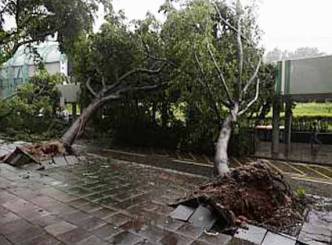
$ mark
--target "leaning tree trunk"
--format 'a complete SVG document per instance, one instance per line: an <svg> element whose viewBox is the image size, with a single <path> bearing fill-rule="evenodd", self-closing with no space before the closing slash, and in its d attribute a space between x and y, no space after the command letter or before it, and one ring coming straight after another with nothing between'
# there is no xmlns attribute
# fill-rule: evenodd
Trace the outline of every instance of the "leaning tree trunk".
<svg viewBox="0 0 332 245"><path fill-rule="evenodd" d="M80 136L83 132L87 122L88 122L91 117L105 102L106 101L101 98L97 98L89 104L88 107L83 110L80 115L65 133L61 138L61 141L67 149L71 148L72 145L78 136Z"/></svg>
<svg viewBox="0 0 332 245"><path fill-rule="evenodd" d="M231 108L230 115L228 115L223 123L216 146L215 163L215 167L219 175L223 176L224 175L228 172L229 172L229 168L228 163L229 165L228 154L228 146L231 135L232 129L232 125L237 119L237 115L239 108L239 107L236 103L232 109Z"/></svg>

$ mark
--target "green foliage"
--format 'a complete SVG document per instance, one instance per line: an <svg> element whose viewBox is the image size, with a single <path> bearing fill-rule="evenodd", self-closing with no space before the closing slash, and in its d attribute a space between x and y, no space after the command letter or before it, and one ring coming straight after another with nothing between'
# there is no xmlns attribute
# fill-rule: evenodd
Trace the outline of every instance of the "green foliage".
<svg viewBox="0 0 332 245"><path fill-rule="evenodd" d="M86 33L92 31L93 18L93 14L97 11L99 2L105 5L106 10L110 8L109 1L105 0L43 0L2 0L0 4L0 64L11 57L21 45L44 41L49 36L55 36L60 43L61 48L66 51L72 46L75 41L82 33ZM6 20L10 19L15 21L15 25L8 31Z"/></svg>
<svg viewBox="0 0 332 245"><path fill-rule="evenodd" d="M305 188L301 187L299 188L295 191L297 197L301 200L305 199L307 192Z"/></svg>
<svg viewBox="0 0 332 245"><path fill-rule="evenodd" d="M184 3L180 9L173 6L173 1L166 1L160 10L166 14L166 22L162 25L149 13L145 20L131 22L131 26L126 25L122 13L117 14L111 11L107 17L107 21L98 33L83 37L76 43L72 53L75 77L82 85L81 97L83 105L87 105L93 98L86 86L86 81L90 80L90 84L94 91L99 91L102 87L101 81L103 76L107 85L114 85L121 76L127 72L138 67L153 68L160 64L160 57L167 59L169 65L159 74L151 77L143 73L132 76L125 83L142 85L168 82L168 86L164 90L151 93L142 92L129 94L120 101L106 106L96 114L93 122L103 135L108 134L115 142L137 145L145 145L157 147L176 148L212 153L214 149L214 144L219 133L221 123L229 111L221 104L226 97L216 70L215 65L208 52L207 44L209 44L224 74L231 93L235 96L238 92L234 82L237 76L237 59L236 36L220 18L216 10L215 4L228 23L235 25L236 17L233 6L229 6L223 1L192 0L179 2ZM244 53L253 64L257 63L263 51L258 45L260 38L260 33L255 20L255 14L252 7L245 8L243 24L243 33L250 42L244 42ZM274 71L273 67L263 65L258 73L261 80L261 96L258 101L245 116L265 115L269 110L273 91ZM250 78L255 68L246 64L243 74L243 83ZM245 96L244 101L255 96L255 86L251 86ZM246 138L242 138L242 130L237 141L246 142ZM246 146L249 144L245 143L240 145ZM203 73L199 68L200 63Z"/></svg>
<svg viewBox="0 0 332 245"><path fill-rule="evenodd" d="M63 125L55 120L56 116L56 111L59 110L59 104L60 94L55 85L62 84L65 78L61 75L50 75L45 71L42 70L35 75L30 81L30 82L23 85L18 88L16 96L0 103L0 113L1 131L14 135L21 131L27 135L34 134L46 134L50 137L54 136L61 132L57 132L57 130L61 129Z"/></svg>

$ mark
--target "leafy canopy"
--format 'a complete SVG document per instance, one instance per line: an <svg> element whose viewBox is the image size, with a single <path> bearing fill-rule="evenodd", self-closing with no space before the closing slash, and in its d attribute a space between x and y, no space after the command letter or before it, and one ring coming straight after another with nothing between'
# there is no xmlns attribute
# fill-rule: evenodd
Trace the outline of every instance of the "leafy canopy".
<svg viewBox="0 0 332 245"><path fill-rule="evenodd" d="M80 34L88 32L92 30L93 18L94 13L97 11L99 2L103 4L107 10L111 7L107 0L21 0L2 0L0 3L0 64L9 59L16 51L19 47L25 44L28 45L37 42L42 42L49 36L56 36L56 40L60 41L60 45L63 50L68 49Z"/></svg>

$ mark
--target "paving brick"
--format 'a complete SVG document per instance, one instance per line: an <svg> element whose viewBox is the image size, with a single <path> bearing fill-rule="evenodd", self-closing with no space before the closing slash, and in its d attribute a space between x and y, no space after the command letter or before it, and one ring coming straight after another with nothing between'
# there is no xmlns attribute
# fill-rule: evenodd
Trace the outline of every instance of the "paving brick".
<svg viewBox="0 0 332 245"><path fill-rule="evenodd" d="M78 198L80 199L76 199L69 202L66 204L70 204L69 205L77 208L85 205L89 204L90 202L84 199Z"/></svg>
<svg viewBox="0 0 332 245"><path fill-rule="evenodd" d="M196 240L194 241L189 245L211 245L207 243L200 240ZM221 243L217 243L221 245L223 244Z"/></svg>
<svg viewBox="0 0 332 245"><path fill-rule="evenodd" d="M181 227L184 223L184 222L177 220L175 220L168 216L161 216L155 221L158 226L159 227L163 229L170 230L176 230Z"/></svg>
<svg viewBox="0 0 332 245"><path fill-rule="evenodd" d="M220 233L215 234L217 235L210 235L204 234L198 239L201 241L205 242L209 244L227 244L232 240L232 236Z"/></svg>
<svg viewBox="0 0 332 245"><path fill-rule="evenodd" d="M20 199L16 196L6 191L3 191L3 189L0 193L0 204L3 204L7 202L12 201L18 200Z"/></svg>
<svg viewBox="0 0 332 245"><path fill-rule="evenodd" d="M16 243L27 240L31 240L31 239L39 236L45 234L45 231L42 229L36 226L31 226L25 229L18 229L8 234L6 234L6 236L11 242Z"/></svg>
<svg viewBox="0 0 332 245"><path fill-rule="evenodd" d="M53 159L54 163L58 166L56 167L62 166L66 166L67 164L67 162L65 158L63 157L54 157Z"/></svg>
<svg viewBox="0 0 332 245"><path fill-rule="evenodd" d="M137 234L142 237L147 238L145 239L151 242L155 242L159 241L164 237L165 233L165 231L156 226L150 225L144 225L140 227L133 227L132 232Z"/></svg>
<svg viewBox="0 0 332 245"><path fill-rule="evenodd" d="M177 228L177 232L185 236L195 239L201 236L204 232L205 227L196 227L191 224L187 223L183 224L178 230Z"/></svg>
<svg viewBox="0 0 332 245"><path fill-rule="evenodd" d="M78 245L105 245L109 244L97 237L92 235L92 236L89 237L75 244Z"/></svg>
<svg viewBox="0 0 332 245"><path fill-rule="evenodd" d="M79 162L79 160L75 157L77 156L71 155L67 156L65 156L67 163L70 165L78 164Z"/></svg>
<svg viewBox="0 0 332 245"><path fill-rule="evenodd" d="M118 234L108 240L112 243L110 244L125 245L134 245L138 243L139 242L144 240L145 239L139 236L126 231L125 231Z"/></svg>
<svg viewBox="0 0 332 245"><path fill-rule="evenodd" d="M27 229L33 226L33 225L24 220L20 218L21 219L16 219L16 220L5 223L0 226L0 234L8 234L12 233L16 231L19 231Z"/></svg>
<svg viewBox="0 0 332 245"><path fill-rule="evenodd" d="M42 189L40 192L59 201L64 202L69 202L76 199L78 198L74 196L61 191L56 189L57 188L50 187L49 187Z"/></svg>
<svg viewBox="0 0 332 245"><path fill-rule="evenodd" d="M267 231L266 229L251 225L248 225L248 229L240 228L237 231L234 237L237 238L244 240L249 241L256 244L261 244L264 238Z"/></svg>
<svg viewBox="0 0 332 245"><path fill-rule="evenodd" d="M45 229L46 231L54 236L56 236L64 233L75 229L77 228L76 226L64 221L61 221L61 222L50 225L45 227Z"/></svg>
<svg viewBox="0 0 332 245"><path fill-rule="evenodd" d="M292 239L288 237L277 234L271 232L267 232L267 233L263 241L262 245L295 245L296 243L296 239Z"/></svg>
<svg viewBox="0 0 332 245"><path fill-rule="evenodd" d="M123 232L124 231L120 228L112 224L106 224L92 231L92 233L99 237L99 238L103 239L107 239L119 233Z"/></svg>
<svg viewBox="0 0 332 245"><path fill-rule="evenodd" d="M91 233L90 233L85 230L80 228L75 228L77 229L74 229L56 236L57 238L58 239L67 244L74 244L79 242L91 236Z"/></svg>
<svg viewBox="0 0 332 245"><path fill-rule="evenodd" d="M27 240L17 243L17 245L60 245L64 244L55 238L47 234L43 234L42 236L35 237L31 239Z"/></svg>
<svg viewBox="0 0 332 245"><path fill-rule="evenodd" d="M315 210L311 210L308 214L307 217L308 223L310 223L312 225L319 226L323 226L328 227L331 231L332 229L332 211L328 212L319 211Z"/></svg>
<svg viewBox="0 0 332 245"><path fill-rule="evenodd" d="M105 220L106 219L110 216L116 213L117 211L117 210L109 208L106 208L104 207L102 208L92 212L90 212L91 215Z"/></svg>
<svg viewBox="0 0 332 245"><path fill-rule="evenodd" d="M4 236L0 234L0 244L3 245L11 245L11 244Z"/></svg>
<svg viewBox="0 0 332 245"><path fill-rule="evenodd" d="M188 221L188 220L193 213L194 213L195 209L193 208L182 205L179 205L177 208L170 213L170 217L173 217L171 218L184 221Z"/></svg>
<svg viewBox="0 0 332 245"><path fill-rule="evenodd" d="M85 212L77 210L78 211L76 211L72 213L67 215L68 216L63 217L63 219L70 223L77 225L83 223L83 221L91 217L93 217L92 216Z"/></svg>
<svg viewBox="0 0 332 245"><path fill-rule="evenodd" d="M77 208L79 209L86 212L90 213L95 211L101 208L100 205L98 205L94 203L89 202L87 205L81 206Z"/></svg>
<svg viewBox="0 0 332 245"><path fill-rule="evenodd" d="M332 241L332 231L327 227L317 225L313 225L309 223L304 223L304 224L297 240L305 244L313 244L313 245L322 243L323 244L330 244ZM321 243L317 243L318 240Z"/></svg>
<svg viewBox="0 0 332 245"><path fill-rule="evenodd" d="M3 224L13 221L20 219L20 217L19 217L13 213L9 211L5 212L7 213L2 213L0 216L0 225Z"/></svg>
<svg viewBox="0 0 332 245"><path fill-rule="evenodd" d="M228 242L227 245L254 245L257 244L246 240L244 240L237 238L233 237L231 240L231 241ZM280 245L282 245L281 243Z"/></svg>
<svg viewBox="0 0 332 245"><path fill-rule="evenodd" d="M106 222L113 224L117 226L119 226L123 225L132 219L130 217L120 213L118 213L113 215L105 219Z"/></svg>
<svg viewBox="0 0 332 245"><path fill-rule="evenodd" d="M43 208L47 210L51 210L60 206L64 205L63 203L53 199L53 198L43 195L41 195L32 200L31 201L38 206Z"/></svg>
<svg viewBox="0 0 332 245"><path fill-rule="evenodd" d="M161 244L164 245L174 244L179 245L188 245L194 242L194 240L180 235L172 232L168 232L160 241Z"/></svg>
<svg viewBox="0 0 332 245"><path fill-rule="evenodd" d="M82 225L81 223L80 227L86 230L88 230L90 231L98 228L104 225L106 225L106 222L98 218L94 217L89 217L91 218L88 218L82 221Z"/></svg>
<svg viewBox="0 0 332 245"><path fill-rule="evenodd" d="M55 216L56 215L49 215L38 217L33 218L35 219L28 220L32 223L39 226L44 227L61 222L61 219Z"/></svg>

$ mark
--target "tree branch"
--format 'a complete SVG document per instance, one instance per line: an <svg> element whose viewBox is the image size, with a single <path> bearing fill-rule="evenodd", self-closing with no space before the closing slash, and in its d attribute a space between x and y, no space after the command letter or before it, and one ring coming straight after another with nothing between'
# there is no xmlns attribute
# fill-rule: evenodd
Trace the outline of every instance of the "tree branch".
<svg viewBox="0 0 332 245"><path fill-rule="evenodd" d="M238 76L237 80L238 84L238 101L240 101L242 96L242 81L243 63L243 48L241 36L241 22L242 18L240 14L238 17L238 24L237 39L238 57Z"/></svg>
<svg viewBox="0 0 332 245"><path fill-rule="evenodd" d="M210 47L210 45L208 42L207 46L209 54L211 58L212 59L218 73L218 75L221 81L227 96L228 100L230 104L233 104L233 101L230 94L229 89L227 85L223 74L219 66L218 65L213 53Z"/></svg>
<svg viewBox="0 0 332 245"><path fill-rule="evenodd" d="M202 79L198 79L203 88L205 87L210 96L210 98L212 102L213 108L220 123L221 120L219 107L218 109L217 104L217 103L215 99L214 98L212 91L206 80L205 74L203 68L203 67L197 55L196 51L194 51L194 53L195 59L200 71L202 78ZM228 107L230 106L229 103L226 102L221 99L222 104ZM203 78L204 82L202 81Z"/></svg>
<svg viewBox="0 0 332 245"><path fill-rule="evenodd" d="M260 81L261 80L257 79L256 86L256 93L254 98L249 102L245 108L238 113L238 116L240 116L246 112L247 112L250 107L257 101L259 94L259 89Z"/></svg>
<svg viewBox="0 0 332 245"><path fill-rule="evenodd" d="M122 94L127 92L138 91L147 91L154 90L161 87L161 86L165 84L162 84L158 85L149 85L138 87L125 87L121 89L117 90L119 91L114 92L109 95L103 97L102 100L105 101L111 100L118 99L122 98Z"/></svg>
<svg viewBox="0 0 332 245"><path fill-rule="evenodd" d="M119 80L120 82L127 78L128 77L136 73L142 73L155 74L160 73L160 72L164 66L166 64L164 64L158 69L154 70L142 68L136 68L126 73L119 78Z"/></svg>
<svg viewBox="0 0 332 245"><path fill-rule="evenodd" d="M216 3L214 2L213 4L217 12L219 17L222 21L223 22L232 30L237 33L238 33L238 31L236 27L235 27L226 20L222 15ZM242 34L240 35L242 39L246 41L250 46L251 44L250 40L249 40L244 36L243 36Z"/></svg>
<svg viewBox="0 0 332 245"><path fill-rule="evenodd" d="M86 81L86 86L89 91L94 97L98 97L98 95L93 89L90 84L91 80L91 78L88 78L87 83Z"/></svg>
<svg viewBox="0 0 332 245"><path fill-rule="evenodd" d="M243 90L243 94L242 92L243 95L246 94L247 91L250 86L253 82L257 76L262 62L262 58L260 58L255 70L254 73L250 79L247 83Z"/></svg>

